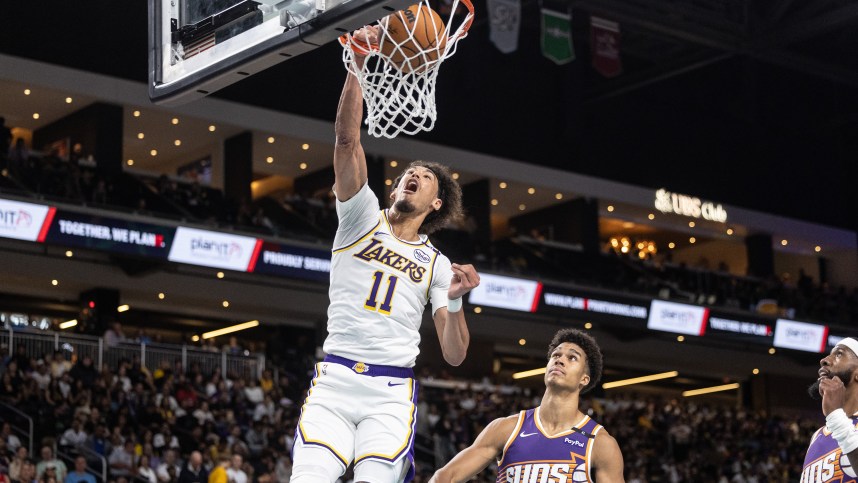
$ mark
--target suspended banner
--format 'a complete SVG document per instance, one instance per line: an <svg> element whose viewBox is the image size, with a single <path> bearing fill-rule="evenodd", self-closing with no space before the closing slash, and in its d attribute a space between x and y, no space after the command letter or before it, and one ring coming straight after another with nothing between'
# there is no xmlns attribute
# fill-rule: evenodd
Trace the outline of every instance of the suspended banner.
<svg viewBox="0 0 858 483"><path fill-rule="evenodd" d="M256 238L184 227L177 227L174 241L169 253L168 260L174 262L240 271L247 271L255 264L262 242Z"/></svg>
<svg viewBox="0 0 858 483"><path fill-rule="evenodd" d="M709 312L708 308L659 300L652 300L647 326L649 329L697 336L704 336Z"/></svg>
<svg viewBox="0 0 858 483"><path fill-rule="evenodd" d="M48 243L66 246L86 248L162 259L166 259L176 229L171 227L66 211L58 210L44 240Z"/></svg>
<svg viewBox="0 0 858 483"><path fill-rule="evenodd" d="M490 39L500 52L507 54L517 51L518 46L518 42L521 14L521 5L520 0L487 0L487 5L489 13L490 25Z"/></svg>
<svg viewBox="0 0 858 483"><path fill-rule="evenodd" d="M591 16L591 44L592 64L595 70L607 78L612 78L617 76L622 73L622 65L620 55L620 27L618 23L593 16Z"/></svg>
<svg viewBox="0 0 858 483"><path fill-rule="evenodd" d="M0 200L0 237L31 241L42 241L56 209L48 206L8 200Z"/></svg>
<svg viewBox="0 0 858 483"><path fill-rule="evenodd" d="M249 268L249 272L326 282L330 279L331 255L330 250L324 251L268 242L263 242L260 253L255 264Z"/></svg>
<svg viewBox="0 0 858 483"><path fill-rule="evenodd" d="M536 281L489 274L480 274L480 284L469 293L469 304L478 305L528 312L535 312L541 297L542 284Z"/></svg>
<svg viewBox="0 0 858 483"><path fill-rule="evenodd" d="M541 43L541 47L543 55L554 62L559 65L567 64L575 59L575 55L571 30L572 18L571 14L568 10L564 11L553 10L544 6L541 9L541 30L542 34Z"/></svg>

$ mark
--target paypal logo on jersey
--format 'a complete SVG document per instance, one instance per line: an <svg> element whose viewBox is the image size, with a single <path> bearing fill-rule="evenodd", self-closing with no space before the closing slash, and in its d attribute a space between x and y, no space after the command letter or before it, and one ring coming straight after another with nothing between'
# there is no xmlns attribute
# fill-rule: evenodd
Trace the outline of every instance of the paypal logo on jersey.
<svg viewBox="0 0 858 483"><path fill-rule="evenodd" d="M564 442L583 448L586 446L583 442L577 440L573 440L567 437L565 439L564 437Z"/></svg>

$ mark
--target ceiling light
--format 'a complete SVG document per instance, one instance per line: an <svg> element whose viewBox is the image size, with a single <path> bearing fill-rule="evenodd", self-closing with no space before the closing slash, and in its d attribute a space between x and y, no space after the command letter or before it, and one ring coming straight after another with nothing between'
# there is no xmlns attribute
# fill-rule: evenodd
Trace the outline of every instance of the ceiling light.
<svg viewBox="0 0 858 483"><path fill-rule="evenodd" d="M734 232L732 228L728 228L726 231L727 235L733 235Z"/></svg>
<svg viewBox="0 0 858 483"><path fill-rule="evenodd" d="M158 293L157 297L161 300L163 300L165 298L165 294L163 292L159 292L161 293Z"/></svg>
<svg viewBox="0 0 858 483"><path fill-rule="evenodd" d="M636 227L634 226L636 225L632 222L624 222L622 225L622 227L628 229Z"/></svg>
<svg viewBox="0 0 858 483"><path fill-rule="evenodd" d="M229 301L225 300L222 302L222 306L225 308L228 308L230 304L229 305Z"/></svg>
<svg viewBox="0 0 858 483"><path fill-rule="evenodd" d="M135 110L134 112L133 110L133 116L136 117L140 117L141 114L139 110Z"/></svg>
<svg viewBox="0 0 858 483"><path fill-rule="evenodd" d="M607 208L608 213L609 212L613 212L614 211L614 207L613 205L609 205Z"/></svg>
<svg viewBox="0 0 858 483"><path fill-rule="evenodd" d="M58 284L58 280L54 279L53 280L52 278L51 283L53 286L57 286Z"/></svg>
<svg viewBox="0 0 858 483"><path fill-rule="evenodd" d="M71 104L73 101L74 100L70 97L66 97L65 100L65 101L67 104Z"/></svg>
<svg viewBox="0 0 858 483"><path fill-rule="evenodd" d="M492 199L491 201L491 205L493 206L497 206L499 202L497 199Z"/></svg>
<svg viewBox="0 0 858 483"><path fill-rule="evenodd" d="M519 372L512 374L512 378L517 380L518 379L544 374L546 370L545 366L540 368L524 371Z"/></svg>
<svg viewBox="0 0 858 483"><path fill-rule="evenodd" d="M122 313L130 310L130 305L126 304L124 304L117 307L117 312Z"/></svg>
<svg viewBox="0 0 858 483"><path fill-rule="evenodd" d="M591 329L593 325L591 322L588 322L584 324L585 329Z"/></svg>
<svg viewBox="0 0 858 483"><path fill-rule="evenodd" d="M674 242L670 242L668 245L668 246L670 249L674 249L676 245L675 244Z"/></svg>
<svg viewBox="0 0 858 483"><path fill-rule="evenodd" d="M690 221L688 224L689 227L693 228L695 227L695 223L694 221Z"/></svg>
<svg viewBox="0 0 858 483"><path fill-rule="evenodd" d="M173 125L177 125L179 123L179 119L177 118L172 118L171 122Z"/></svg>
<svg viewBox="0 0 858 483"><path fill-rule="evenodd" d="M210 132L214 132L216 130L216 126L214 125L209 125L208 129Z"/></svg>
<svg viewBox="0 0 858 483"><path fill-rule="evenodd" d="M452 177L454 180L458 180L460 176L459 173L455 172L453 172L452 175Z"/></svg>
<svg viewBox="0 0 858 483"><path fill-rule="evenodd" d="M275 138L273 136L269 136L267 139L267 141L269 144L273 144L275 142Z"/></svg>
<svg viewBox="0 0 858 483"><path fill-rule="evenodd" d="M684 342L685 338L683 335L679 335L678 337L677 335L677 341L680 342Z"/></svg>
<svg viewBox="0 0 858 483"><path fill-rule="evenodd" d="M760 371L758 368L754 368L752 371L752 374L757 375L761 372Z"/></svg>
<svg viewBox="0 0 858 483"><path fill-rule="evenodd" d="M306 170L308 166L307 163L303 162L299 164L299 168L302 170Z"/></svg>
<svg viewBox="0 0 858 483"><path fill-rule="evenodd" d="M818 253L821 252L821 246L815 246L814 250Z"/></svg>
<svg viewBox="0 0 858 483"><path fill-rule="evenodd" d="M480 307L474 307L473 311L475 312L473 313L480 314L482 312L482 308Z"/></svg>
<svg viewBox="0 0 858 483"><path fill-rule="evenodd" d="M776 349L773 347L768 349L768 353L771 355L774 355L776 353Z"/></svg>
<svg viewBox="0 0 858 483"><path fill-rule="evenodd" d="M520 340L519 338L518 344L522 346L526 345L526 339L522 338Z"/></svg>
<svg viewBox="0 0 858 483"><path fill-rule="evenodd" d="M133 166L134 164L134 160L132 159L128 159L127 161L127 165L129 166Z"/></svg>
<svg viewBox="0 0 858 483"><path fill-rule="evenodd" d="M151 150L150 151L150 155L153 156L157 156L158 153L157 150L153 149Z"/></svg>
<svg viewBox="0 0 858 483"><path fill-rule="evenodd" d="M274 162L274 158L272 156L268 156L266 159L266 161L268 164L272 164Z"/></svg>
<svg viewBox="0 0 858 483"><path fill-rule="evenodd" d="M192 341L194 342L198 342L200 340L200 336L198 335L193 335L191 338Z"/></svg>
<svg viewBox="0 0 858 483"><path fill-rule="evenodd" d="M389 166L394 168L398 166L398 162L395 160L391 160L389 164L391 165Z"/></svg>
<svg viewBox="0 0 858 483"><path fill-rule="evenodd" d="M520 204L519 206L518 204L518 208L520 211L524 211L526 209L526 205L524 204Z"/></svg>
<svg viewBox="0 0 858 483"><path fill-rule="evenodd" d="M499 188L504 189L508 188L507 187L507 183L505 182L500 182L499 184Z"/></svg>
<svg viewBox="0 0 858 483"><path fill-rule="evenodd" d="M30 96L29 95L31 94L31 90L29 89L24 89L24 95Z"/></svg>
<svg viewBox="0 0 858 483"><path fill-rule="evenodd" d="M76 319L72 319L61 323L59 324L59 328L61 329L65 329L73 327L77 325L78 325L78 321Z"/></svg>
<svg viewBox="0 0 858 483"><path fill-rule="evenodd" d="M37 119L36 120L40 118L40 114L39 113L35 113L32 115L33 119Z"/></svg>
<svg viewBox="0 0 858 483"><path fill-rule="evenodd" d="M535 194L535 188L531 187L529 188L528 188L527 192L532 195Z"/></svg>
<svg viewBox="0 0 858 483"><path fill-rule="evenodd" d="M137 134L137 138L141 140L144 139L145 135L143 132L141 132Z"/></svg>
<svg viewBox="0 0 858 483"><path fill-rule="evenodd" d="M255 327L260 325L258 320L253 320L248 322L247 322L204 333L202 336L203 339L207 339L234 332L251 328Z"/></svg>
<svg viewBox="0 0 858 483"><path fill-rule="evenodd" d="M306 143L302 144L302 149L304 150L308 150L310 149L310 145Z"/></svg>
<svg viewBox="0 0 858 483"><path fill-rule="evenodd" d="M68 257L73 257L73 252L71 250L67 250L65 253L65 256Z"/></svg>
<svg viewBox="0 0 858 483"><path fill-rule="evenodd" d="M654 220L655 216L655 215L651 213L647 215L649 220Z"/></svg>
<svg viewBox="0 0 858 483"><path fill-rule="evenodd" d="M603 389L608 389L630 385L677 377L679 375L678 371L671 371L667 372L655 374L633 378L603 383Z"/></svg>
<svg viewBox="0 0 858 483"><path fill-rule="evenodd" d="M694 237L690 237L689 240L690 243L692 244L696 243L696 238Z"/></svg>
<svg viewBox="0 0 858 483"><path fill-rule="evenodd" d="M737 389L741 386L737 383L729 384L698 389L694 390L685 391L681 394L685 397L691 397L699 395L725 391L730 390Z"/></svg>
<svg viewBox="0 0 858 483"><path fill-rule="evenodd" d="M560 200L563 198L563 194L561 193L556 193L555 195L555 199Z"/></svg>
<svg viewBox="0 0 858 483"><path fill-rule="evenodd" d="M180 146L182 142L180 141L182 140L177 139L174 141L174 145L176 146Z"/></svg>
<svg viewBox="0 0 858 483"><path fill-rule="evenodd" d="M390 179L386 179L385 181L385 185L387 186L391 186L392 184L392 180Z"/></svg>
<svg viewBox="0 0 858 483"><path fill-rule="evenodd" d="M217 276L218 279L223 279L225 275L224 272L217 272L216 276Z"/></svg>
<svg viewBox="0 0 858 483"><path fill-rule="evenodd" d="M788 240L784 239L780 241L782 246L787 246L788 244Z"/></svg>

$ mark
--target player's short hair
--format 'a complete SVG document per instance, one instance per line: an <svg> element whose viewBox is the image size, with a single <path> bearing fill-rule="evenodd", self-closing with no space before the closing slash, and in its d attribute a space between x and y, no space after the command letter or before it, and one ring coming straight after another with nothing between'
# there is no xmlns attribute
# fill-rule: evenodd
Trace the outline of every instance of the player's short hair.
<svg viewBox="0 0 858 483"><path fill-rule="evenodd" d="M418 231L420 233L429 235L437 231L450 221L462 219L464 215L462 204L462 191L457 181L453 179L450 169L446 166L439 163L418 160L411 163L396 179L392 185L395 191L407 170L413 167L422 167L432 171L438 182L438 190L437 197L443 201L440 210L433 210L427 215Z"/></svg>
<svg viewBox="0 0 858 483"><path fill-rule="evenodd" d="M581 390L581 394L588 392L596 386L601 379L603 367L603 357L600 349L595 339L591 336L579 330L570 328L559 330L554 336L549 346L547 355L550 360L551 355L558 346L565 342L576 344L584 351L587 361L587 372L590 377L590 383Z"/></svg>

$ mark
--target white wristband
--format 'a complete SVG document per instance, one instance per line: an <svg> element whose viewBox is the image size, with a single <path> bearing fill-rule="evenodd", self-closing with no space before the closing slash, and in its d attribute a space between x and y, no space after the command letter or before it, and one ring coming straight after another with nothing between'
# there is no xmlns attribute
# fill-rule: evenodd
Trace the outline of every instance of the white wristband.
<svg viewBox="0 0 858 483"><path fill-rule="evenodd" d="M826 417L826 426L842 450L843 454L848 454L857 449L858 449L858 432L856 432L855 427L850 417L846 415L844 410L841 408L829 413Z"/></svg>
<svg viewBox="0 0 858 483"><path fill-rule="evenodd" d="M448 313L459 312L462 308L462 298L461 297L454 299L448 299L448 303L447 308Z"/></svg>

